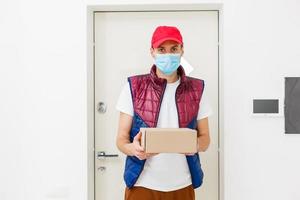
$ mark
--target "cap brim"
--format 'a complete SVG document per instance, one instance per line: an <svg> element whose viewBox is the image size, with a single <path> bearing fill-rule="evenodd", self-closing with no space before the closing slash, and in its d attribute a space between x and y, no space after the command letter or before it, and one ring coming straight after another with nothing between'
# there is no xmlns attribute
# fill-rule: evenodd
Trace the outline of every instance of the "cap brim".
<svg viewBox="0 0 300 200"><path fill-rule="evenodd" d="M163 43L164 41L171 40L178 42L180 44L182 44L182 42L176 38L172 37L167 37L169 38L164 38L159 40L154 43L153 43L152 47L156 48L160 46L159 45Z"/></svg>

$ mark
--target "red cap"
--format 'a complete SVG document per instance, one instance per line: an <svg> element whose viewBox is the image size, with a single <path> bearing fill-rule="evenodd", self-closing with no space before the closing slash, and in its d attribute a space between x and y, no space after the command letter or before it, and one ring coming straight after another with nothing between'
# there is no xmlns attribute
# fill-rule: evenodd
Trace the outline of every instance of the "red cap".
<svg viewBox="0 0 300 200"><path fill-rule="evenodd" d="M155 30L152 36L151 45L153 48L157 48L160 44L167 40L172 40L178 42L179 44L183 44L182 37L181 33L180 32L176 27L170 26L158 26Z"/></svg>

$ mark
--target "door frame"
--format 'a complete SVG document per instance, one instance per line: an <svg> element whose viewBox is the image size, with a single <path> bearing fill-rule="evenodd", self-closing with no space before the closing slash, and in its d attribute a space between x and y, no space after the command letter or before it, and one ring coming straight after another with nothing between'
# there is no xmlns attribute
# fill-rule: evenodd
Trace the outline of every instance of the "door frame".
<svg viewBox="0 0 300 200"><path fill-rule="evenodd" d="M95 5L87 5L86 10L87 30L86 28L87 60L87 110L87 187L87 200L95 200L95 139L95 111L96 111L94 99L95 99L95 78L94 80L95 71L94 32L94 16L95 12L136 12L159 11L218 11L218 39L219 43L218 50L218 120L218 177L218 188L219 192L218 200L224 200L224 116L224 97L223 54L223 37L222 33L223 27L223 3L197 3L175 4L150 4L111 5L103 3L103 4L100 3Z"/></svg>

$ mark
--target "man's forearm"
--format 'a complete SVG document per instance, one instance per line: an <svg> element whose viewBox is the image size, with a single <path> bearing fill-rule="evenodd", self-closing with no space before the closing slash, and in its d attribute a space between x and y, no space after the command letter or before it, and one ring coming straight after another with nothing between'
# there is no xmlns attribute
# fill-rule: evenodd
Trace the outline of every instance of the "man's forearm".
<svg viewBox="0 0 300 200"><path fill-rule="evenodd" d="M133 156L132 149L132 143L130 143L130 141L121 140L119 141L118 139L117 144L117 146L120 151L127 155L132 156Z"/></svg>
<svg viewBox="0 0 300 200"><path fill-rule="evenodd" d="M210 143L210 139L209 135L200 135L198 138L198 151L201 152L202 152L206 151Z"/></svg>

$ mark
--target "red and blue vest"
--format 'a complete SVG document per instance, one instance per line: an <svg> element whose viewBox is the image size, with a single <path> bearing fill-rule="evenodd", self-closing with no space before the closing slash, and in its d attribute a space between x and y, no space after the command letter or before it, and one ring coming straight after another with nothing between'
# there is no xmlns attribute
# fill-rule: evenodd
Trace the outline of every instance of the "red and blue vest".
<svg viewBox="0 0 300 200"><path fill-rule="evenodd" d="M133 139L139 131L141 127L156 127L157 125L160 108L167 82L167 79L159 78L156 74L156 66L153 65L149 74L136 75L128 77L134 109L133 121L130 132L130 142L133 142ZM197 118L199 107L199 103L201 99L204 87L204 80L186 76L183 67L179 66L177 70L178 75L181 77L180 83L176 89L175 96L178 118L179 128L186 128L197 129ZM140 160L134 156L127 156L126 158L124 174L124 179L127 187L129 188L133 187L142 171L146 160ZM193 188L201 187L203 180L203 172L201 168L199 153L195 153L194 155L186 157L191 175Z"/></svg>

